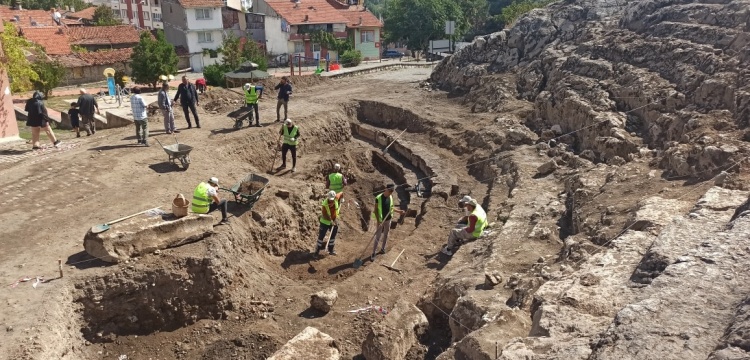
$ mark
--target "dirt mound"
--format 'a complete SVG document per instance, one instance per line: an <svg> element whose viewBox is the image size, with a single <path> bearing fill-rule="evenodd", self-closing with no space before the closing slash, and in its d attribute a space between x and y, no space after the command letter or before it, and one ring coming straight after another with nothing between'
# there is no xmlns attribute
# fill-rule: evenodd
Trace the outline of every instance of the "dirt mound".
<svg viewBox="0 0 750 360"><path fill-rule="evenodd" d="M239 192L243 194L253 194L262 189L265 185L263 182L257 181L251 181L247 182L244 182L240 185Z"/></svg>
<svg viewBox="0 0 750 360"><path fill-rule="evenodd" d="M280 348L283 344L280 340L269 335L252 333L230 340L222 340L211 345L204 353L201 359L205 360L222 359L264 360L269 357Z"/></svg>
<svg viewBox="0 0 750 360"><path fill-rule="evenodd" d="M227 89L215 87L201 95L201 104L204 109L211 114L226 113L237 109L243 105L243 96L239 93Z"/></svg>

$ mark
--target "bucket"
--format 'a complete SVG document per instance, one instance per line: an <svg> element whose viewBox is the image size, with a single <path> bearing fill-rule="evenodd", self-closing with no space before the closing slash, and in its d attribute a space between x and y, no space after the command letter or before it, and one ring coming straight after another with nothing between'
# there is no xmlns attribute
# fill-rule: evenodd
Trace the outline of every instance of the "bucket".
<svg viewBox="0 0 750 360"><path fill-rule="evenodd" d="M190 203L182 194L177 194L172 203L172 210L174 215L178 218L182 217L187 216Z"/></svg>

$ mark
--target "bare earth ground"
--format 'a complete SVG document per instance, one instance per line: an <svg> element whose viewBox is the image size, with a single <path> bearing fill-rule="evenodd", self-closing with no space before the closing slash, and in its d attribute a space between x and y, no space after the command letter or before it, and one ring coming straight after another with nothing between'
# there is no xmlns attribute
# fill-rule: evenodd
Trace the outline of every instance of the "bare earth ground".
<svg viewBox="0 0 750 360"><path fill-rule="evenodd" d="M460 250L450 261L437 253L460 213L455 203L465 193L484 201L495 228L501 228L510 211L545 203L565 191L564 173L531 180L537 167L550 159L532 146L518 146L508 155L518 177L528 179L513 203L505 179L499 184L500 165L467 169L464 165L499 153L503 140L486 135L502 132L495 128L497 114L474 113L442 92L428 92L418 84L429 76L430 68L392 71L298 87L290 104L290 116L301 128L303 141L296 173L265 174L274 161L278 125L232 131L232 120L224 115L234 108L212 114L200 109L202 128L178 133L178 140L194 147L191 166L186 172L167 162L167 156L154 140L150 148L136 147L132 128L99 131L94 137L69 140L63 150L47 150L33 156L7 149L0 158L1 223L0 276L8 285L23 277L57 278L57 259L63 259L65 277L32 287L33 280L0 290L0 358L116 359L123 354L130 359L264 359L306 326L313 326L335 338L344 358L358 358L369 325L383 316L375 313L354 314L346 312L372 304L390 308L399 298L415 304L432 286L441 271L457 271L477 258L479 245ZM231 225L215 227L216 235L202 241L111 266L83 254L82 237L91 226L156 206L168 209L177 192L189 196L199 182L216 175L227 188L250 173L268 177L271 183L252 210L230 203ZM398 156L378 157L381 147L352 134L352 124L395 136L405 127L384 120L382 128L371 124L376 113L395 120L402 111L418 114L407 126L423 130L406 132L399 142L421 157L443 182L437 189L458 185L458 192L433 195L427 200L399 191L400 204L419 213L392 230L388 253L356 270L351 265L370 240L373 229L361 217L372 209L373 193L387 182L415 184L414 180L430 175ZM604 186L585 216L597 217L610 206L612 229L624 223L628 211L642 198L656 194L666 198L698 199L706 186L686 195L687 188L650 173L649 162L633 161L614 173L625 180ZM346 191L342 227L336 240L338 255L314 260L308 255L317 237L317 210L324 186L322 176L333 162L340 162L355 181ZM562 246L557 234L541 240L523 236L505 239L504 261L495 265L503 274L528 272L540 256L555 256ZM309 309L309 295L329 286L338 290L339 298L332 312L324 316ZM416 358L433 358L450 345L448 330L432 329L426 352ZM275 117L275 96L268 96L260 103L262 122L268 125ZM166 145L175 139L162 133L158 118L149 123L153 135ZM381 265L390 263L402 249L406 249L396 266L404 271L394 272ZM503 112L521 114L528 109L510 102ZM401 171L387 171L384 162L395 165ZM354 201L366 208L358 212ZM180 114L177 126L185 126ZM288 199L279 190L290 191Z"/></svg>

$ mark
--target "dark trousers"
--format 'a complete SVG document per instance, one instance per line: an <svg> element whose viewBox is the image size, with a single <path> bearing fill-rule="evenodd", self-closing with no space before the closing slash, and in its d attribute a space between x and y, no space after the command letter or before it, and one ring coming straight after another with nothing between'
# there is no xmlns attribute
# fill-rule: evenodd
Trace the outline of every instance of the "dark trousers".
<svg viewBox="0 0 750 360"><path fill-rule="evenodd" d="M220 209L222 214L222 220L226 220L227 218L227 209L228 205L227 200L221 200L218 204L211 202L209 206L209 210L208 212L210 213L218 209Z"/></svg>
<svg viewBox="0 0 750 360"><path fill-rule="evenodd" d="M281 121L287 118L288 102L288 100L281 99L277 99L277 106L276 110L277 116L277 122ZM280 110L283 105L284 111L284 117L282 120L280 117Z"/></svg>
<svg viewBox="0 0 750 360"><path fill-rule="evenodd" d="M200 127L199 118L197 114L197 111L195 103L183 103L182 106L184 113L185 118L188 124L188 127L192 127L192 126L189 115L189 109L192 113L197 127Z"/></svg>
<svg viewBox="0 0 750 360"><path fill-rule="evenodd" d="M292 166L296 168L296 145L292 145L284 144L282 146L282 167L286 167L286 162L287 152L291 150L292 160Z"/></svg>
<svg viewBox="0 0 750 360"><path fill-rule="evenodd" d="M320 223L319 229L319 233L317 243L317 249L322 250L325 245L325 236L329 229L331 230L331 234L330 239L328 243L328 251L333 250L338 227L333 225L328 225Z"/></svg>
<svg viewBox="0 0 750 360"><path fill-rule="evenodd" d="M252 123L252 112L254 109L256 125L257 124L259 124L259 110L258 105L259 104L256 103L252 104L247 104L246 103L245 108L249 109L247 115L242 119L246 118L249 119L249 125L253 124Z"/></svg>

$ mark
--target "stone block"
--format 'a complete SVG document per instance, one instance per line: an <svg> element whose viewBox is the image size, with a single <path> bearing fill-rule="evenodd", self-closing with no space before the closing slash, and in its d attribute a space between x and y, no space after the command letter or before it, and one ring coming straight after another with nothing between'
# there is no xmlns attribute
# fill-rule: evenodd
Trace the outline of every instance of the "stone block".
<svg viewBox="0 0 750 360"><path fill-rule="evenodd" d="M336 360L340 359L340 354L335 340L330 336L312 327L306 327L305 329L289 341L280 349L266 360L290 360L305 359L328 360Z"/></svg>

